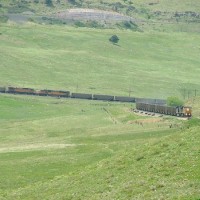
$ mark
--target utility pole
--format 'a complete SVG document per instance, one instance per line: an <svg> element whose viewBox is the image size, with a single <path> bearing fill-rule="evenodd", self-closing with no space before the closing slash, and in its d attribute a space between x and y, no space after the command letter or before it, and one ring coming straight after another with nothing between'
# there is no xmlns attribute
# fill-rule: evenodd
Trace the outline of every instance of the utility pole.
<svg viewBox="0 0 200 200"><path fill-rule="evenodd" d="M131 92L133 92L133 89L132 91L130 87L128 91L129 97L131 96Z"/></svg>

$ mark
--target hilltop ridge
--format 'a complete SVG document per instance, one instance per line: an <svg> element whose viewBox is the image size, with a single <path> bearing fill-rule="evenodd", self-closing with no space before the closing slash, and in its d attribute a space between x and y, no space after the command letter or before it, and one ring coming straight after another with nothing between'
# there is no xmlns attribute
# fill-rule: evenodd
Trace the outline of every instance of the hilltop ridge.
<svg viewBox="0 0 200 200"><path fill-rule="evenodd" d="M4 17L4 22L6 17L9 19L10 14L20 14L20 16L29 13L29 17L27 19L35 22L44 23L48 23L52 24L56 23L67 24L71 23L68 21L62 21L63 17L60 16L62 12L63 15L72 11L74 12L74 15L71 14L68 18L76 20L88 19L86 10L98 12L101 17L106 12L114 12L116 16L125 16L117 19L128 21L134 18L136 22L137 20L137 25L143 30L155 29L161 31L171 29L174 31L180 31L199 32L200 30L199 26L200 20L200 4L198 0L190 1L183 0L185 1L177 0L179 1L155 0L150 1L144 0L141 1L137 0L134 1L130 0L96 0L92 1L70 0L66 1L62 0L52 0L50 6L43 0L31 0L27 1L21 0L3 0L0 5L0 11ZM82 19L80 17L77 19L78 12L76 15L73 9L78 9L82 8ZM96 16L96 17L90 16L89 20L97 21L105 19ZM93 28L103 27L108 28L111 26L97 26ZM37 16L44 17L38 20ZM123 27L129 29L130 25ZM12 20L18 17L10 18ZM62 20L59 21L60 17ZM85 13L85 17L83 17Z"/></svg>

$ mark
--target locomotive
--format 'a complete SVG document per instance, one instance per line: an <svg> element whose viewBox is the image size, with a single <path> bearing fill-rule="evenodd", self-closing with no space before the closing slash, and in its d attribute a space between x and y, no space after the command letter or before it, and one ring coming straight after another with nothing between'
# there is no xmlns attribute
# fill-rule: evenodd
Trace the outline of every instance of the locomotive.
<svg viewBox="0 0 200 200"><path fill-rule="evenodd" d="M152 104L146 103L136 102L136 109L139 110L150 112L163 114L175 116L180 117L191 117L192 115L192 108L188 106L170 106L164 105Z"/></svg>
<svg viewBox="0 0 200 200"><path fill-rule="evenodd" d="M30 95L47 96L58 97L71 98L86 99L95 100L110 101L129 102L135 102L136 98L134 97L120 96L116 96L99 94L95 94L77 93L71 93L70 91L52 90L37 90L30 88L26 88L14 87L8 86L10 87L0 87L0 93L6 93L19 94Z"/></svg>
<svg viewBox="0 0 200 200"><path fill-rule="evenodd" d="M45 96L62 97L68 97L70 96L70 92L68 91L51 90L37 90L30 88L26 88L12 87L8 86L10 87L0 87L0 92L3 93L21 94L28 95L32 95Z"/></svg>

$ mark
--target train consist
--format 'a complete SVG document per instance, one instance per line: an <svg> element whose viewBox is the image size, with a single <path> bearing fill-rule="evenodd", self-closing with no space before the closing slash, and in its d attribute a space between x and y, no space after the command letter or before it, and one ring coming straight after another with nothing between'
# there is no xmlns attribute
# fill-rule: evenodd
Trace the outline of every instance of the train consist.
<svg viewBox="0 0 200 200"><path fill-rule="evenodd" d="M136 98L134 97L120 96L104 95L100 94L95 94L77 93L71 93L70 91L52 90L37 90L30 88L9 87L8 87L0 87L0 92L3 93L21 94L28 95L48 96L56 97L71 98L85 99L96 100L110 101L129 102L135 102L136 100Z"/></svg>
<svg viewBox="0 0 200 200"><path fill-rule="evenodd" d="M150 112L163 114L168 115L176 116L181 117L191 117L192 115L192 108L188 106L176 106L176 107L164 105L154 104L146 103L136 102L136 109L139 110Z"/></svg>
<svg viewBox="0 0 200 200"><path fill-rule="evenodd" d="M192 116L192 108L187 106L180 106L174 107L170 106L166 106L166 100L160 99L137 98L133 97L121 96L117 96L107 95L97 94L75 93L71 93L70 91L58 90L37 90L30 88L10 87L0 87L0 93L22 94L27 95L49 96L56 97L84 99L91 100L113 101L124 102L136 103L136 109L139 110L150 112L163 114L175 116L190 117Z"/></svg>

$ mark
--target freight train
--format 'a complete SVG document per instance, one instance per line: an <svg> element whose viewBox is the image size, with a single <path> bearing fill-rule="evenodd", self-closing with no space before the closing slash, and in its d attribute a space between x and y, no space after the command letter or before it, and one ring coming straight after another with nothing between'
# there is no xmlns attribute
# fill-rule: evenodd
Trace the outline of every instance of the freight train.
<svg viewBox="0 0 200 200"><path fill-rule="evenodd" d="M74 93L69 92L71 91L57 90L37 90L30 88L26 88L14 87L8 86L10 87L0 87L0 93L22 94L27 95L49 96L56 97L71 98L86 99L95 100L112 101L136 103L136 109L139 110L150 112L163 114L175 116L191 117L192 115L192 108L187 106L179 106L175 107L163 105L166 104L166 100L160 99L137 98L134 97L106 95L98 94Z"/></svg>
<svg viewBox="0 0 200 200"><path fill-rule="evenodd" d="M14 87L8 86L10 87L0 87L0 92L3 93L21 94L28 95L48 96L57 97L73 98L84 99L98 100L109 101L129 102L135 102L136 100L136 98L134 97L120 96L104 95L100 94L95 94L77 93L71 93L70 91L52 90L37 90L30 88L26 88Z"/></svg>
<svg viewBox="0 0 200 200"><path fill-rule="evenodd" d="M192 108L188 106L172 106L162 105L146 103L136 102L136 109L139 110L150 112L163 114L168 115L176 116L181 117L192 117Z"/></svg>

